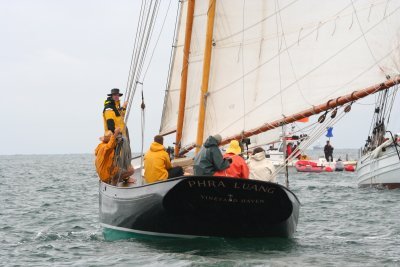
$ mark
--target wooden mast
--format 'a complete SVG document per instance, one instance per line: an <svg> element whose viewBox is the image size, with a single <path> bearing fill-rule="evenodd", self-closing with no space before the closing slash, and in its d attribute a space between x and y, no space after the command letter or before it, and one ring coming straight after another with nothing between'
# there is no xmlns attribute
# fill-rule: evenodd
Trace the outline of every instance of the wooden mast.
<svg viewBox="0 0 400 267"><path fill-rule="evenodd" d="M400 75L394 78L386 81L386 82L368 87L344 96L339 97L335 99L332 99L325 103L315 106L314 107L281 119L274 121L270 123L266 123L260 127L243 132L237 135L226 138L221 142L221 146L227 144L233 139L239 140L279 127L283 124L291 123L299 120L303 118L309 117L342 105L352 102L383 90L387 89L400 83ZM187 147L181 151L181 154L184 154L194 148L194 145Z"/></svg>
<svg viewBox="0 0 400 267"><path fill-rule="evenodd" d="M186 99L188 72L189 57L191 40L193 24L194 10L195 4L195 0L188 0L185 35L184 50L182 68L179 105L177 124L175 148L174 151L175 157L179 157L180 143L181 145L182 132L184 119L184 115Z"/></svg>
<svg viewBox="0 0 400 267"><path fill-rule="evenodd" d="M196 149L196 153L198 152L203 142L204 131L205 119L205 113L207 97L209 80L210 69L212 46L212 42L214 23L216 3L216 0L209 0L209 5L207 17L207 27L205 44L205 48L203 66L203 71L201 88L201 92L199 106L198 126L197 130Z"/></svg>

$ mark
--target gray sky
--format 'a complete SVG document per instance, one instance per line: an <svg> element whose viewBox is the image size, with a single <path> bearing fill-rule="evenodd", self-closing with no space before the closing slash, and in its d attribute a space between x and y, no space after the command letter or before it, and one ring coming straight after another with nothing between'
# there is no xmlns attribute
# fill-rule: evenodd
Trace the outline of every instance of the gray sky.
<svg viewBox="0 0 400 267"><path fill-rule="evenodd" d="M0 122L2 126L0 154L35 154L92 153L98 142L98 137L103 133L102 110L106 94L115 87L125 90L139 9L141 1L125 0L112 1L98 0L79 1L75 0L62 1L38 0L34 1L24 0L0 0L0 78L2 98ZM155 56L144 83L144 91L146 102L146 148L159 128L174 24L177 4L177 0L172 0L171 8ZM332 141L334 146L356 148L362 146L367 135L372 115L373 105L354 105L351 113L336 125ZM139 151L140 130L139 108L135 108L135 112L130 115L129 124L134 151ZM169 1L163 0L160 9L159 20L161 21L167 9ZM374 98L365 99L362 103L374 103ZM399 125L399 120L393 116L392 125ZM397 132L400 128L397 126L392 129ZM158 26L155 32L156 37L159 31Z"/></svg>

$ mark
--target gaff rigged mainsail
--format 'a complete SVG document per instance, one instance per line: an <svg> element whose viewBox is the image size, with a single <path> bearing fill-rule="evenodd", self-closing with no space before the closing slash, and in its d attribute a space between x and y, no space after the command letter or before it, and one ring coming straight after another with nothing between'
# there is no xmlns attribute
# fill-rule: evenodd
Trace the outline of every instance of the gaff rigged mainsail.
<svg viewBox="0 0 400 267"><path fill-rule="evenodd" d="M213 0L216 5L211 62L211 71L206 99L206 111L204 137L218 133L225 137L234 136L314 107L322 103L370 86L381 83L400 74L400 1L362 0L358 1L352 0L322 1L318 0ZM187 92L181 143L182 148L193 145L196 140L204 48L205 44L207 13L209 6L209 0L196 0L195 5L192 36L190 47ZM164 112L161 128L161 132L165 133L175 129L177 118L182 65L184 30L187 2L183 2L181 20L177 38L177 45Z"/></svg>

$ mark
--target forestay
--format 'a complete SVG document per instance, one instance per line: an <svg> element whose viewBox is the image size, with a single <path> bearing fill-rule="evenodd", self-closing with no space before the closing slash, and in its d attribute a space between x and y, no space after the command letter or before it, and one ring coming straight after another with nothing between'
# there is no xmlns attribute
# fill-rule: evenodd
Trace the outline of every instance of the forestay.
<svg viewBox="0 0 400 267"><path fill-rule="evenodd" d="M206 102L206 121L204 138L217 133L225 137L234 135L304 110L332 99L372 85L384 82L388 75L392 77L400 74L400 1L367 1L343 0L331 1L309 0L216 0L216 18L215 18L209 92ZM196 0L190 55L188 83L182 142L182 147L193 144L196 140L197 122L202 70L208 0ZM175 129L176 125L183 51L184 29L186 14L186 1L183 6L176 50L164 112L161 130L164 133Z"/></svg>

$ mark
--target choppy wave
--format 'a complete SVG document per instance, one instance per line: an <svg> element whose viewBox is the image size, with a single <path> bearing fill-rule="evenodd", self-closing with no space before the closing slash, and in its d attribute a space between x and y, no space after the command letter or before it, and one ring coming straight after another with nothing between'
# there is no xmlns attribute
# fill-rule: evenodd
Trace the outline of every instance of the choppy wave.
<svg viewBox="0 0 400 267"><path fill-rule="evenodd" d="M357 189L355 173L332 173L314 174L294 173L290 175L291 188L297 195L302 203L298 228L294 238L290 239L216 239L182 240L165 239L155 240L142 240L134 239L108 242L104 240L98 221L98 206L97 179L91 155L54 155L36 156L0 156L0 190L1 194L0 225L0 265L9 266L61 266L65 265L82 266L155 266L159 265L194 266L361 266L400 265L400 215L399 210L400 190Z"/></svg>

